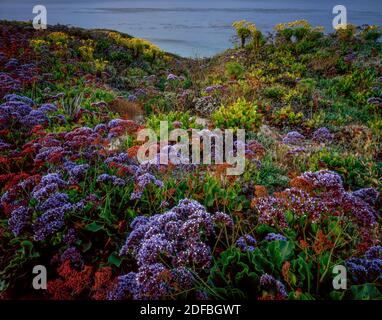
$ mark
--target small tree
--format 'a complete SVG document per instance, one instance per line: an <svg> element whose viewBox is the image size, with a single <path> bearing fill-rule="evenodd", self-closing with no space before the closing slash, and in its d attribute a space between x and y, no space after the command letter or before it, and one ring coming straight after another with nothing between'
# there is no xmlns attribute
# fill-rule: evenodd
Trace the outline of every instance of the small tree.
<svg viewBox="0 0 382 320"><path fill-rule="evenodd" d="M237 35L239 38L241 42L241 48L244 48L246 40L251 36L251 32L250 28L253 24L245 20L241 20L233 23L232 25L236 30Z"/></svg>

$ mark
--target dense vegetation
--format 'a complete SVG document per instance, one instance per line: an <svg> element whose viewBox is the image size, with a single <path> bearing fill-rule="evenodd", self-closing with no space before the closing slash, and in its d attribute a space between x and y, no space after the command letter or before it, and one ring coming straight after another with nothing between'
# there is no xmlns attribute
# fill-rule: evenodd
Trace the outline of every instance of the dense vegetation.
<svg viewBox="0 0 382 320"><path fill-rule="evenodd" d="M381 202L379 194L382 186L382 44L377 41L381 34L378 27L347 27L329 35L303 21L277 25L274 34L266 37L251 23L240 21L234 24L238 35L238 47L211 58L199 60L185 59L166 53L147 41L105 30L86 30L56 26L37 32L31 25L2 21L0 27L0 296L4 299L376 299L382 296ZM159 120L169 120L174 128L246 128L246 170L241 176L225 176L226 165L174 165L138 164L136 157L138 148L137 131L145 127L158 128ZM48 271L48 290L34 290L32 268L43 264ZM347 290L334 290L332 269L337 265L347 266Z"/></svg>

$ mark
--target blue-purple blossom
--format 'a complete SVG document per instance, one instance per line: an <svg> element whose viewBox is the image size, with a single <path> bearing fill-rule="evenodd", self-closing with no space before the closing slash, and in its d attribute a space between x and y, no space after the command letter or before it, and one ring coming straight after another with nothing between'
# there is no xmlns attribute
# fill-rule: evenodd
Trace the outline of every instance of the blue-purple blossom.
<svg viewBox="0 0 382 320"><path fill-rule="evenodd" d="M303 135L296 131L292 131L288 133L287 134L282 140L282 141L284 144L297 145L301 144L305 139L305 138Z"/></svg>
<svg viewBox="0 0 382 320"><path fill-rule="evenodd" d="M33 224L34 236L35 240L43 240L50 235L55 233L63 227L65 223L64 218L65 218L65 214L69 208L65 207L66 208L54 208L47 211L35 220Z"/></svg>
<svg viewBox="0 0 382 320"><path fill-rule="evenodd" d="M236 245L240 250L244 252L249 251L254 251L256 246L257 242L255 238L248 234L245 235L241 237L236 241Z"/></svg>
<svg viewBox="0 0 382 320"><path fill-rule="evenodd" d="M167 272L172 275L172 281L184 287L191 286L193 279L192 275L187 268L199 269L209 267L212 258L211 249L204 241L214 238L214 227L215 221L226 224L231 225L232 221L226 214L218 213L216 219L206 211L202 205L193 200L184 199L170 211L149 217L137 217L131 224L132 230L120 252L121 255L132 254L137 261L138 271L135 278L137 282L135 288L139 289L135 292L131 292L135 298L149 298L153 299L163 297L175 289L168 283L156 279L158 273ZM173 267L169 269L160 263L165 261Z"/></svg>
<svg viewBox="0 0 382 320"><path fill-rule="evenodd" d="M30 106L32 106L36 103L30 98L25 96L21 96L16 94L8 94L4 96L3 99L7 101L15 101L24 102L22 103L26 104Z"/></svg>
<svg viewBox="0 0 382 320"><path fill-rule="evenodd" d="M109 300L123 300L131 292L133 296L138 290L137 288L136 273L132 272L131 272L126 275L120 276L118 277L118 281L115 288L111 291L108 293L107 298Z"/></svg>
<svg viewBox="0 0 382 320"><path fill-rule="evenodd" d="M40 111L46 114L46 113L55 112L58 110L56 106L55 105L50 103L45 103L47 104L43 104L37 109Z"/></svg>
<svg viewBox="0 0 382 320"><path fill-rule="evenodd" d="M284 299L288 296L286 289L284 285L281 281L277 280L272 276L266 273L261 276L260 281L260 285L265 288L269 290L274 290L277 296Z"/></svg>
<svg viewBox="0 0 382 320"><path fill-rule="evenodd" d="M19 236L22 232L28 225L30 223L33 211L29 208L28 207L20 206L11 212L10 219L9 217L8 223L9 227L14 234L15 236Z"/></svg>
<svg viewBox="0 0 382 320"><path fill-rule="evenodd" d="M115 186L120 186L118 187L125 186L126 183L124 179L116 177L117 176L106 174L102 174L97 177L97 182L102 183L106 183L110 182Z"/></svg>
<svg viewBox="0 0 382 320"><path fill-rule="evenodd" d="M361 199L370 205L375 205L377 201L379 196L379 192L374 188L364 188L356 191L352 192L352 195L357 197Z"/></svg>
<svg viewBox="0 0 382 320"><path fill-rule="evenodd" d="M314 131L313 134L312 140L316 142L322 142L320 143L329 142L333 139L333 135L327 128L323 127Z"/></svg>
<svg viewBox="0 0 382 320"><path fill-rule="evenodd" d="M287 241L287 238L284 236L280 234L272 233L268 233L264 239L264 240L269 241Z"/></svg>

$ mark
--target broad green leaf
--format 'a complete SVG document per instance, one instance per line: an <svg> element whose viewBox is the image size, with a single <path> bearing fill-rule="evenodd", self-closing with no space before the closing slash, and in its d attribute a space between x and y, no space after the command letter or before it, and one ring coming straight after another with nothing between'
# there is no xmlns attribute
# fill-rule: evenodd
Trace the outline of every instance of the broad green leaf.
<svg viewBox="0 0 382 320"><path fill-rule="evenodd" d="M355 300L371 300L376 299L380 300L382 299L382 295L380 291L377 288L375 284L368 283L361 285L354 285L351 287L351 291Z"/></svg>
<svg viewBox="0 0 382 320"><path fill-rule="evenodd" d="M104 228L103 227L103 226L99 224L95 223L97 222L93 222L89 224L85 227L85 231L86 230L93 232L96 232Z"/></svg>

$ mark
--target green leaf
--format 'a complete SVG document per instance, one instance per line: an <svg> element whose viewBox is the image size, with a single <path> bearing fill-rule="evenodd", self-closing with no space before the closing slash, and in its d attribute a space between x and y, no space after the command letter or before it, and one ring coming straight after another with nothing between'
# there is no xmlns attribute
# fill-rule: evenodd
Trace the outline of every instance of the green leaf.
<svg viewBox="0 0 382 320"><path fill-rule="evenodd" d="M345 292L346 291L333 291L335 290L331 291L329 295L332 300L342 300L344 296Z"/></svg>
<svg viewBox="0 0 382 320"><path fill-rule="evenodd" d="M108 263L113 264L117 267L119 267L121 264L122 260L119 258L118 253L114 252L108 257Z"/></svg>
<svg viewBox="0 0 382 320"><path fill-rule="evenodd" d="M97 222L93 222L89 224L85 227L85 230L93 232L97 232L102 229L103 229L103 226L96 223Z"/></svg>
<svg viewBox="0 0 382 320"><path fill-rule="evenodd" d="M273 241L268 244L268 245L266 249L267 256L270 261L272 261L275 266L279 269L282 267L283 262L288 260L293 255L294 247L294 243L290 241Z"/></svg>
<svg viewBox="0 0 382 320"><path fill-rule="evenodd" d="M381 300L382 296L380 292L377 288L375 284L367 283L366 284L360 285L355 285L351 286L351 291L355 300L369 300L376 299Z"/></svg>

